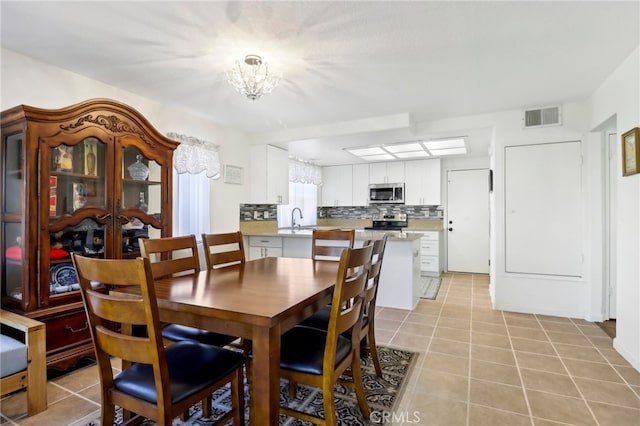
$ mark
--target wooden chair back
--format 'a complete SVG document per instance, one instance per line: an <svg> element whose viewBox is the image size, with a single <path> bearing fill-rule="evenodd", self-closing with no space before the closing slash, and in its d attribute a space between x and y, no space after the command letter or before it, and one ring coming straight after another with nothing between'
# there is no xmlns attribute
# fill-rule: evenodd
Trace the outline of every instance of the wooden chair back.
<svg viewBox="0 0 640 426"><path fill-rule="evenodd" d="M170 276L188 273L195 273L200 271L200 263L198 253L196 240L194 235L170 237L152 239L140 239L140 248L142 256L150 259L153 278L157 279Z"/></svg>
<svg viewBox="0 0 640 426"><path fill-rule="evenodd" d="M328 338L326 354L330 358L335 359L335 352L338 336L348 331L352 334L353 347L359 347L360 332L365 294L367 284L373 246L369 245L358 249L353 248L342 250L331 307L331 311L327 330ZM325 365L333 365L331 359L325 359Z"/></svg>
<svg viewBox="0 0 640 426"><path fill-rule="evenodd" d="M72 257L77 274L93 340L99 372L102 398L110 398L117 405L144 416L157 418L158 410L171 412L171 391L169 387L169 374L166 367L165 351L162 336L150 262L148 258L138 258L134 260L110 259L95 259L74 255ZM112 357L119 358L124 362L148 364L152 366L156 383L157 405L142 400L115 390L114 377L111 361ZM111 289L126 286L135 286L140 288L140 297L130 296L113 296L90 286L92 281L108 285ZM131 329L135 326L145 327L147 331L146 336L131 336ZM113 326L121 323L121 327Z"/></svg>
<svg viewBox="0 0 640 426"><path fill-rule="evenodd" d="M312 233L312 258L318 260L330 260L339 261L342 251L346 248L353 248L355 237L355 230L352 229L348 230L322 230L314 229Z"/></svg>
<svg viewBox="0 0 640 426"><path fill-rule="evenodd" d="M203 245L205 252L205 257L208 269L242 263L246 260L242 233L239 230L238 232L215 234L202 234Z"/></svg>
<svg viewBox="0 0 640 426"><path fill-rule="evenodd" d="M375 305L383 258L387 240L387 235L385 234L381 239L370 241L372 240L365 241L364 246L373 244L371 264L365 296L364 307L364 314L373 314L375 310Z"/></svg>
<svg viewBox="0 0 640 426"><path fill-rule="evenodd" d="M334 386L349 367L353 378L349 384L355 387L359 407L364 417L369 418L370 412L364 391L360 366L360 331L363 315L363 306L373 248L373 244L360 248L345 248L341 251L338 269L334 288L327 330L301 325L295 327L283 335L281 354L281 376L288 379L290 394L294 395L298 382L321 388L323 397L324 418L319 417L286 407L280 406L280 413L321 425L337 425L334 397ZM318 368L320 359L322 360L321 369ZM299 345L304 345L305 349L301 350Z"/></svg>
<svg viewBox="0 0 640 426"><path fill-rule="evenodd" d="M201 400L203 417L212 416L211 396L214 391L230 382L233 409L219 419L217 424L225 424L232 417L235 425L244 424L243 391L243 355L194 342L181 342L165 347L163 342L152 269L149 258L138 257L134 260L89 258L72 254L72 259L80 285L81 294L88 319L99 371L102 407L101 424L114 424L115 406L137 415L130 424L137 424L144 418L154 420L160 425L170 425L175 417L182 415L191 407ZM121 359L123 371L114 377L113 359ZM134 287L139 290L133 293L117 292L122 287ZM132 335L133 328L144 328L147 332L140 335ZM91 282L100 282L103 286L93 288Z"/></svg>

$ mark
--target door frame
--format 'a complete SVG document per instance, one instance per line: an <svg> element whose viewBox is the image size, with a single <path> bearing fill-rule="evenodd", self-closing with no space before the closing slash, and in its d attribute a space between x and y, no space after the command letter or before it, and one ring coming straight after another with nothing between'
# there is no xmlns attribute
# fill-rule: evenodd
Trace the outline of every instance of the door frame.
<svg viewBox="0 0 640 426"><path fill-rule="evenodd" d="M450 216L450 200L449 179L450 173L458 172L481 171L486 172L487 180L487 191L486 195L487 209L487 246L487 270L486 274L490 274L491 270L490 260L491 258L491 203L490 199L491 185L490 181L492 172L490 167L474 167L455 169L450 169L446 171L446 181L447 199L446 216L443 225L443 231L446 236L446 244L445 248L446 258L446 271L450 272L449 263L450 265L449 252L450 247L449 238L450 231L448 232ZM483 272L468 272L471 273L485 273Z"/></svg>
<svg viewBox="0 0 640 426"><path fill-rule="evenodd" d="M616 130L612 129L603 130L604 158L603 164L604 168L603 178L604 200L605 203L603 227L605 240L603 258L604 298L603 302L605 319L617 318L616 307L617 300L616 295L617 284L616 265L617 254L616 251L616 222L612 217L615 212L617 207L616 186L617 169L615 165L617 149L618 137Z"/></svg>

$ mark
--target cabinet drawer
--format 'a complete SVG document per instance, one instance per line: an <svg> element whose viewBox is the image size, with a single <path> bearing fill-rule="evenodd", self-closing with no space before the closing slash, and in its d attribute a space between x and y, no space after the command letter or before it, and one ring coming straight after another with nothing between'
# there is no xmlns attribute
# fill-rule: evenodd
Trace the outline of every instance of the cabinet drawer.
<svg viewBox="0 0 640 426"><path fill-rule="evenodd" d="M439 272L439 264L438 259L437 257L425 256L421 256L420 267L421 271L428 271Z"/></svg>
<svg viewBox="0 0 640 426"><path fill-rule="evenodd" d="M429 231L421 231L423 234L422 238L421 236L421 241L426 241L424 240L432 241L436 241L436 243L439 239L439 232Z"/></svg>
<svg viewBox="0 0 640 426"><path fill-rule="evenodd" d="M72 345L76 345L83 341L91 341L91 336L86 315L84 310L49 318L44 320L46 324L46 342L47 352L54 351Z"/></svg>
<svg viewBox="0 0 640 426"><path fill-rule="evenodd" d="M282 237L272 237L264 236L266 237L256 236L250 236L249 241L249 246L264 247L282 247Z"/></svg>
<svg viewBox="0 0 640 426"><path fill-rule="evenodd" d="M422 254L426 254L436 256L438 255L439 247L438 242L426 241L421 241L421 252Z"/></svg>

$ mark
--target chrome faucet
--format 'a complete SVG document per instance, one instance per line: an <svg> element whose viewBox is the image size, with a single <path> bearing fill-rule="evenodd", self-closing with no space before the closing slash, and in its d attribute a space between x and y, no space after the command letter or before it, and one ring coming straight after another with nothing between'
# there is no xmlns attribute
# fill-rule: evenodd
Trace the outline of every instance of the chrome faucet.
<svg viewBox="0 0 640 426"><path fill-rule="evenodd" d="M301 209L298 207L296 207L292 209L291 216L291 228L293 231L296 225L294 217L294 214L296 210L298 211L300 215L300 219L303 219L303 215ZM299 223L298 226L299 227L300 227Z"/></svg>

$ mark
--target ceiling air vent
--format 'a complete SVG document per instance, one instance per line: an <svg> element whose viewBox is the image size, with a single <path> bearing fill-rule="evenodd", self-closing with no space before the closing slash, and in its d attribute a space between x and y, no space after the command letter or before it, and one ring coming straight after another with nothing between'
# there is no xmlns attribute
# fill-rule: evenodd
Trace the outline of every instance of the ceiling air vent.
<svg viewBox="0 0 640 426"><path fill-rule="evenodd" d="M552 106L548 107L545 107L533 109L525 110L523 119L525 128L526 128L561 125L561 110L560 106Z"/></svg>

